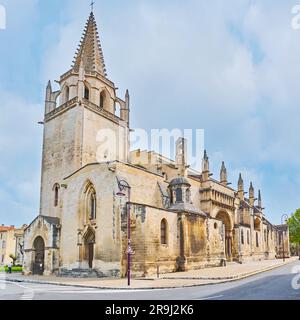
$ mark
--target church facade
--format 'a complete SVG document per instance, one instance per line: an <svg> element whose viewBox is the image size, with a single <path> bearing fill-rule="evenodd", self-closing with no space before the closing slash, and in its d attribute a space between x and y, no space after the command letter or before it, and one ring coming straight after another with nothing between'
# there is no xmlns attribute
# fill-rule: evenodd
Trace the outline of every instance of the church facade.
<svg viewBox="0 0 300 320"><path fill-rule="evenodd" d="M179 139L176 143L176 160L167 159L158 153L138 150L130 151L129 141L130 127L130 98L128 90L123 98L118 98L116 85L108 79L94 15L90 13L72 68L60 77L58 92L53 90L49 81L46 92L41 184L40 214L26 229L24 236L24 274L86 276L105 276L124 277L127 272L128 228L131 233L131 259L133 276L144 276L156 273L158 266L161 273L221 265L225 261L243 262L249 260L273 259L280 256L280 252L289 257L288 228L274 225L265 217L260 190L256 199L252 182L249 188L249 198L245 197L244 183L240 174L237 191L231 187L227 180L227 172L224 162L221 167L219 180L213 179L210 172L208 154L204 154L201 173L190 169L186 160L186 139ZM282 238L286 249L282 250ZM112 145L116 148L106 148Z"/></svg>

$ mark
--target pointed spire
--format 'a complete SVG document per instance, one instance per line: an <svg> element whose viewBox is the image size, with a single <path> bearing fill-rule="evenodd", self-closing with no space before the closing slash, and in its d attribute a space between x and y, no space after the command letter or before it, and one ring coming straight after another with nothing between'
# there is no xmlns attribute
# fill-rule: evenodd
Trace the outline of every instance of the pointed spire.
<svg viewBox="0 0 300 320"><path fill-rule="evenodd" d="M204 149L204 156L202 162L202 172L209 172L209 159L207 153L206 149L205 151Z"/></svg>
<svg viewBox="0 0 300 320"><path fill-rule="evenodd" d="M244 189L244 185L242 177L242 175L240 172L239 177L238 184L238 188L239 190Z"/></svg>
<svg viewBox="0 0 300 320"><path fill-rule="evenodd" d="M239 176L238 185L238 195L241 200L244 200L244 183L242 178L242 174L240 172Z"/></svg>
<svg viewBox="0 0 300 320"><path fill-rule="evenodd" d="M227 185L227 169L226 169L224 161L223 160L220 172L220 181L223 185Z"/></svg>
<svg viewBox="0 0 300 320"><path fill-rule="evenodd" d="M261 190L259 190L258 193L258 207L261 208L262 208L262 203Z"/></svg>
<svg viewBox="0 0 300 320"><path fill-rule="evenodd" d="M250 184L249 191L254 191L253 183L251 181Z"/></svg>
<svg viewBox="0 0 300 320"><path fill-rule="evenodd" d="M128 109L129 111L130 107L130 98L129 91L127 88L125 96L126 109Z"/></svg>
<svg viewBox="0 0 300 320"><path fill-rule="evenodd" d="M89 18L85 27L83 35L81 39L79 47L76 52L74 59L74 63L72 67L76 72L79 72L80 65L83 63L85 72L88 73L96 71L105 77L107 76L105 67L104 58L100 42L95 19L93 12L91 12Z"/></svg>
<svg viewBox="0 0 300 320"><path fill-rule="evenodd" d="M254 198L254 189L252 181L250 184L249 191L249 201L251 206L255 205L254 204L255 199Z"/></svg>

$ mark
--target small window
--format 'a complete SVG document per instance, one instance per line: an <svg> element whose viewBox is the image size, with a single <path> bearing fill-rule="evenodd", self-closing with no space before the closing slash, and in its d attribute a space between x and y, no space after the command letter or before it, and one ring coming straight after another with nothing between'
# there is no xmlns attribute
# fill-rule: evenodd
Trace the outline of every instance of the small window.
<svg viewBox="0 0 300 320"><path fill-rule="evenodd" d="M100 107L103 108L104 108L105 96L104 92L101 92L100 97Z"/></svg>
<svg viewBox="0 0 300 320"><path fill-rule="evenodd" d="M84 98L87 100L91 99L90 98L90 92L88 88L86 87L88 86L85 86L84 91Z"/></svg>
<svg viewBox="0 0 300 320"><path fill-rule="evenodd" d="M65 102L68 102L70 99L70 90L68 86L65 88Z"/></svg>
<svg viewBox="0 0 300 320"><path fill-rule="evenodd" d="M256 232L256 247L259 247L259 241L258 232Z"/></svg>
<svg viewBox="0 0 300 320"><path fill-rule="evenodd" d="M191 193L190 189L188 188L186 191L186 203L190 203Z"/></svg>
<svg viewBox="0 0 300 320"><path fill-rule="evenodd" d="M163 245L167 245L167 222L164 218L161 222L161 244Z"/></svg>
<svg viewBox="0 0 300 320"><path fill-rule="evenodd" d="M59 192L59 186L57 185L55 185L54 190L54 206L56 207L58 206Z"/></svg>
<svg viewBox="0 0 300 320"><path fill-rule="evenodd" d="M248 229L247 234L247 243L249 246L250 242L250 233Z"/></svg>
<svg viewBox="0 0 300 320"><path fill-rule="evenodd" d="M242 228L241 233L241 243L244 244L244 231Z"/></svg>
<svg viewBox="0 0 300 320"><path fill-rule="evenodd" d="M214 225L214 229L217 229L218 227L218 225L215 221Z"/></svg>
<svg viewBox="0 0 300 320"><path fill-rule="evenodd" d="M182 190L183 189L180 188L176 189L176 202L182 202L183 197L182 196Z"/></svg>

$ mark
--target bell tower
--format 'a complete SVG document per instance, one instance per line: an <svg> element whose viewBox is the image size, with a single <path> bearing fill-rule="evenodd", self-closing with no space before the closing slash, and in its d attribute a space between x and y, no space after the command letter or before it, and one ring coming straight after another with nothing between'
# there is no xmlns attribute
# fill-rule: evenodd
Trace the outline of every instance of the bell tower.
<svg viewBox="0 0 300 320"><path fill-rule="evenodd" d="M56 189L63 184L63 179L88 164L119 160L128 163L129 145L129 119L130 97L127 89L123 100L117 96L117 89L114 83L108 79L101 45L94 13L91 12L84 29L84 31L70 70L63 74L58 81L59 87L58 91L53 91L50 80L46 89L43 148L42 167L40 215L59 217L61 204L59 194L62 188Z"/></svg>

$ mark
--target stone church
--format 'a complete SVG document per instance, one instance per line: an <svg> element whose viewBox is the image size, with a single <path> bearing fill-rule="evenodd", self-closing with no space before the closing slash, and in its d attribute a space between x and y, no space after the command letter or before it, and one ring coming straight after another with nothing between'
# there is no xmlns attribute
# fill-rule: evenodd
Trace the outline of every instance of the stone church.
<svg viewBox="0 0 300 320"><path fill-rule="evenodd" d="M49 80L46 90L41 181L40 210L38 217L26 228L24 238L24 274L31 274L85 276L105 276L124 277L127 273L128 228L130 233L132 276L144 276L156 273L158 266L161 273L215 266L220 266L224 261L241 262L249 260L273 259L280 256L281 243L286 243L285 256L289 256L288 229L283 226L276 226L269 222L264 213L260 190L257 199L251 182L247 199L241 174L235 191L227 181L227 172L224 162L221 167L219 182L211 177L208 154L205 152L202 162L202 172L190 169L186 160L186 139L179 139L176 144L176 158L172 160L152 151L130 150L129 144L130 124L130 98L128 90L124 98L117 97L117 87L107 76L95 18L92 11L89 17L71 69L60 77L58 91L53 91ZM108 145L117 147L108 149L102 135L109 132L106 138Z"/></svg>

